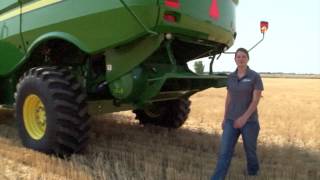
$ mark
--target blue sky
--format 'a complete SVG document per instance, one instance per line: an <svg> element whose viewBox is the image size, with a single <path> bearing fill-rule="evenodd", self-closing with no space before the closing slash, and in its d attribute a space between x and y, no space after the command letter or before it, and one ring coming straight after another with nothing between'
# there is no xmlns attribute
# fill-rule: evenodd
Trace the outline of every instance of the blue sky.
<svg viewBox="0 0 320 180"><path fill-rule="evenodd" d="M239 47L251 48L262 36L260 32L259 25L261 20L269 21L269 29L265 36L265 40L257 47L250 52L250 56L249 67L258 72L273 72L296 73L307 73L320 74L320 0L308 0L304 1L298 0L240 0L236 13L237 27L237 38L234 45L227 51L234 51ZM234 62L233 55L223 55L214 63L214 71L233 71L236 67ZM204 60L206 65L208 60Z"/></svg>

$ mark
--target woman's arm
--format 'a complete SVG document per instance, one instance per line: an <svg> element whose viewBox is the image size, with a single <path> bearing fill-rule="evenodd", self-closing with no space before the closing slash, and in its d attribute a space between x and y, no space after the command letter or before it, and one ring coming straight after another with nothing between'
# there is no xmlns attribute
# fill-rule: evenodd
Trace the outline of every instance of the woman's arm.
<svg viewBox="0 0 320 180"><path fill-rule="evenodd" d="M248 108L244 114L237 119L236 120L234 123L234 128L242 128L245 124L251 115L257 108L261 95L262 91L260 90L254 90L253 93L253 98Z"/></svg>
<svg viewBox="0 0 320 180"><path fill-rule="evenodd" d="M229 107L230 102L231 100L230 95L228 90L227 93L227 94L225 102L225 107L224 118L221 124L221 128L224 129L224 124L226 120Z"/></svg>

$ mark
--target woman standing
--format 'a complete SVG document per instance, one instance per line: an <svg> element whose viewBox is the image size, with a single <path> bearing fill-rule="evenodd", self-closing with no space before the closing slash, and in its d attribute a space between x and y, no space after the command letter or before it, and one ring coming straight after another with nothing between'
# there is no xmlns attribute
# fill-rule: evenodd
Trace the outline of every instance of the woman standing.
<svg viewBox="0 0 320 180"><path fill-rule="evenodd" d="M235 54L235 60L237 67L236 71L232 73L228 76L227 87L227 94L225 106L225 114L221 125L223 130L218 160L214 174L211 179L216 180L224 179L227 173L238 138L241 134L242 138L247 160L247 175L257 175L259 168L259 164L256 152L257 140L260 128L258 118L257 107L263 88L263 84L259 74L249 68L247 64L249 60L249 54L247 50L243 48L239 48Z"/></svg>

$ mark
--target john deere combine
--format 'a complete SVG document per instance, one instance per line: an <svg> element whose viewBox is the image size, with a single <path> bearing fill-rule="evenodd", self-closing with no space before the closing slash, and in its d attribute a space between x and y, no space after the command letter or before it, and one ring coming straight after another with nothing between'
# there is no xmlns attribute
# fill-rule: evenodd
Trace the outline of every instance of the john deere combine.
<svg viewBox="0 0 320 180"><path fill-rule="evenodd" d="M188 99L192 94L210 87L221 87L225 85L226 76L212 75L198 75L188 69L187 62L193 59L222 53L232 45L236 36L234 10L238 0L50 0L1 0L0 8L0 104L15 109L21 139L25 146L42 152L63 155L68 155L82 150L88 142L88 134L90 127L89 114L105 113L132 109L141 124L152 124L170 128L180 128L188 117L190 103Z"/></svg>

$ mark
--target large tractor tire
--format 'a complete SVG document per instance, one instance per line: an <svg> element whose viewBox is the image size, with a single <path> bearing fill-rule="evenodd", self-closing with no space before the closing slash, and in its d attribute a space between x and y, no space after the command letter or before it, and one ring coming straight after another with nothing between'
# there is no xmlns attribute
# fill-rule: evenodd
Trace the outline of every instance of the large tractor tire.
<svg viewBox="0 0 320 180"><path fill-rule="evenodd" d="M90 127L86 101L86 95L81 85L70 71L64 68L54 67L37 67L31 69L22 76L17 86L17 91L15 95L16 101L15 109L18 122L19 132L20 137L24 146L42 152L49 154L55 154L59 156L67 156L79 152L84 149L88 141Z"/></svg>
<svg viewBox="0 0 320 180"><path fill-rule="evenodd" d="M150 124L163 127L176 129L182 126L188 117L188 115L190 111L190 106L191 102L187 99L176 99L178 100L173 100L161 102L154 103L150 106L149 106L144 109L138 109L133 111L136 115L136 119L138 119L140 123L141 124L145 125Z"/></svg>

